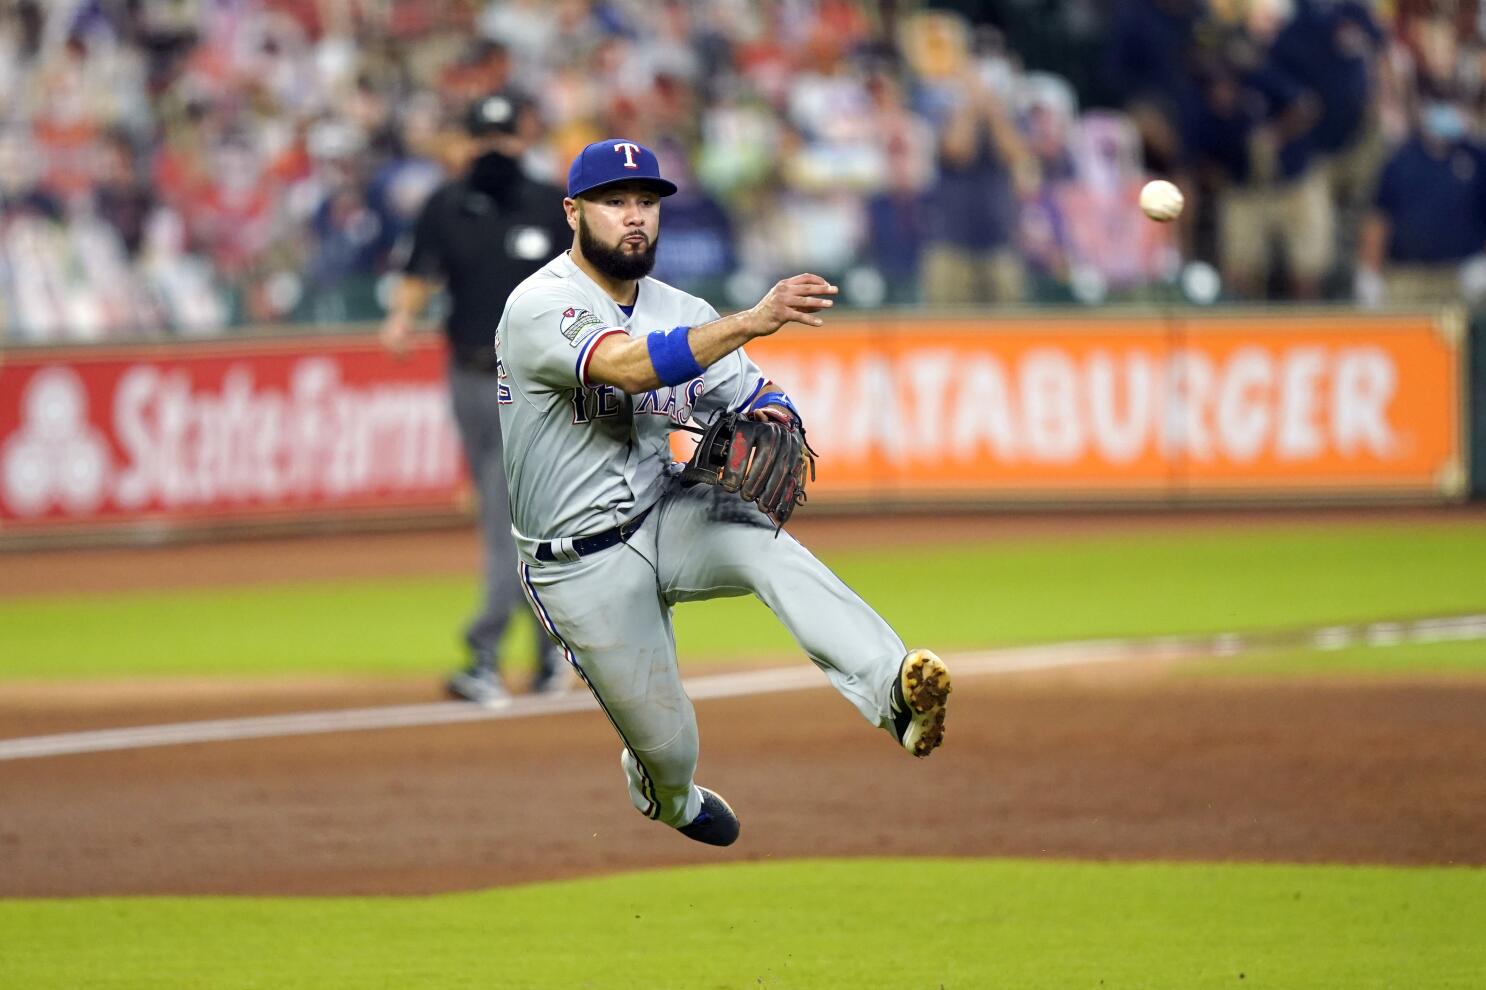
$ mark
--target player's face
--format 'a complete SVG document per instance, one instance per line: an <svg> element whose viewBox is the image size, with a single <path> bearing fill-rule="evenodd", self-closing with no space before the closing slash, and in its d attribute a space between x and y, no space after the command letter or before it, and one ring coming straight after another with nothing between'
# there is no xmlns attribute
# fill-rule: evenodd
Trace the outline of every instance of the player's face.
<svg viewBox="0 0 1486 990"><path fill-rule="evenodd" d="M570 217L575 224L583 256L608 277L622 280L634 280L647 276L654 266L658 237L660 198L654 190L642 184L619 184L601 189L574 202Z"/></svg>

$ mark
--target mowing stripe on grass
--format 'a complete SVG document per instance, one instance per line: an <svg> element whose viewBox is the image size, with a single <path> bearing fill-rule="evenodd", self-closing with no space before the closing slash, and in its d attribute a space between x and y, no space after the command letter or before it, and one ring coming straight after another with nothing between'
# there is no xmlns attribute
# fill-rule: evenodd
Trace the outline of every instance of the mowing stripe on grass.
<svg viewBox="0 0 1486 990"><path fill-rule="evenodd" d="M215 990L313 990L358 986L408 990L651 990L680 987L720 990L1399 990L1480 990L1486 959L1486 870L1237 864L1145 864L916 858L735 862L434 896L312 897L122 897L0 901L0 984L29 990L203 988ZM909 912L901 892L910 883L925 894Z"/></svg>
<svg viewBox="0 0 1486 990"><path fill-rule="evenodd" d="M588 694L515 698L502 707L482 708L458 701L213 720L48 735L0 740L0 761L174 745L559 715L596 707ZM1486 613L1284 631L1077 641L948 655L956 678L1106 663L1167 659L1221 659L1259 651L1307 646L1332 651L1358 642L1376 646L1486 639ZM814 667L792 667L685 678L686 691L695 700L750 696L828 686Z"/></svg>

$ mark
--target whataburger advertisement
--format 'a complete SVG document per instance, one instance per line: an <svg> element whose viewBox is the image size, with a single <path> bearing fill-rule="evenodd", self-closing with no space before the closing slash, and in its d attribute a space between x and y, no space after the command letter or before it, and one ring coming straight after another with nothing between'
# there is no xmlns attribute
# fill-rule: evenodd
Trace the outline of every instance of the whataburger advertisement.
<svg viewBox="0 0 1486 990"><path fill-rule="evenodd" d="M876 322L811 333L787 332L749 345L750 354L795 397L821 456L819 494L863 499L1148 497L1381 493L1459 495L1464 485L1461 428L1461 331L1433 316L1333 316L1035 317L992 321Z"/></svg>
<svg viewBox="0 0 1486 990"><path fill-rule="evenodd" d="M1228 494L1459 495L1463 486L1459 334L1433 316L1336 316L1134 318L1043 316L1028 319L837 322L826 332L794 327L748 347L755 359L795 397L822 457L814 502L1212 497ZM465 481L443 381L442 349L428 341L403 363L387 358L368 335L59 351L9 351L0 356L0 527L11 530L96 524L336 517L362 512L453 511Z"/></svg>

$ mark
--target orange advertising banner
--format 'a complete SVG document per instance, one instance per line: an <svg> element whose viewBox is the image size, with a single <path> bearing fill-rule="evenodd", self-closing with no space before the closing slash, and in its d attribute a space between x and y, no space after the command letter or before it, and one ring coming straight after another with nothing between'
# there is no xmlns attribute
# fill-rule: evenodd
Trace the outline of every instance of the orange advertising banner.
<svg viewBox="0 0 1486 990"><path fill-rule="evenodd" d="M924 502L939 500L1058 499L1353 495L1458 496L1464 489L1461 382L1463 322L1426 315L1041 316L1005 319L845 322L815 332L796 326L749 345L750 355L796 399L821 460L813 494L824 500Z"/></svg>

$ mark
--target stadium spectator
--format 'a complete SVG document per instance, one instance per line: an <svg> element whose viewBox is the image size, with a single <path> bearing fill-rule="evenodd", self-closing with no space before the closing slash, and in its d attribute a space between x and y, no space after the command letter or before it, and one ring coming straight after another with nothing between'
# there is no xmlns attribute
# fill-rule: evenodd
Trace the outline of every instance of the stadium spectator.
<svg viewBox="0 0 1486 990"><path fill-rule="evenodd" d="M900 80L888 71L878 71L867 80L873 104L871 130L878 138L876 146L882 161L881 186L867 197L868 247L866 259L884 280L884 301L899 303L917 301L923 251L927 235L924 197L935 179L934 136L930 124L907 106Z"/></svg>
<svg viewBox="0 0 1486 990"><path fill-rule="evenodd" d="M1228 291L1241 298L1263 298L1271 272L1274 240L1281 242L1289 269L1292 296L1315 299L1333 256L1334 215L1324 173L1317 160L1311 134L1320 112L1318 101L1263 55L1253 39L1236 35L1220 57L1212 60L1204 74L1201 105L1188 125L1189 155L1205 186L1215 191L1218 212L1220 264Z"/></svg>
<svg viewBox="0 0 1486 990"><path fill-rule="evenodd" d="M98 216L115 230L130 256L138 256L143 244L146 223L156 207L156 197L153 189L139 172L135 150L127 136L116 133L106 137L99 149L95 183L92 188L94 208Z"/></svg>
<svg viewBox="0 0 1486 990"><path fill-rule="evenodd" d="M1017 182L1035 187L1035 165L999 96L978 66L968 67L958 80L953 103L939 124L937 146L938 181L929 189L926 200L927 245L923 265L923 297L930 304L1015 303L1023 299L1025 272L1013 242L1017 227Z"/></svg>
<svg viewBox="0 0 1486 990"><path fill-rule="evenodd" d="M1173 174L1184 164L1183 123L1201 103L1194 69L1196 37L1204 16L1200 0L1128 0L1118 5L1110 23L1104 53L1105 84L1111 101L1131 116L1141 136L1145 168L1159 174Z"/></svg>
<svg viewBox="0 0 1486 990"><path fill-rule="evenodd" d="M1039 287L1036 296L1055 295L1055 285L1067 283L1072 273L1069 256L1069 225L1089 215L1069 212L1070 194L1079 181L1073 147L1074 135L1080 132L1076 97L1071 86L1061 78L1045 73L1030 73L1020 81L1016 91L1017 121L1026 136L1028 150L1035 160L1041 183L1037 191L1021 201L1017 243L1030 275ZM1102 218L1095 223L1103 227Z"/></svg>
<svg viewBox="0 0 1486 990"><path fill-rule="evenodd" d="M722 290L726 279L737 270L732 223L726 210L689 172L682 156L673 152L662 159L662 170L678 187L677 193L667 198L665 206L665 235L657 241L655 277L691 292L707 291L710 295Z"/></svg>
<svg viewBox="0 0 1486 990"><path fill-rule="evenodd" d="M1328 186L1337 211L1337 239L1349 256L1363 212L1371 200L1374 184L1386 150L1376 109L1377 78L1385 36L1367 6L1355 0L1297 0L1294 16L1277 34L1270 53L1277 67L1314 93L1320 102L1320 116L1311 135L1317 154L1324 159Z"/></svg>
<svg viewBox="0 0 1486 990"><path fill-rule="evenodd" d="M1486 150L1471 136L1465 108L1453 97L1441 95L1426 99L1420 106L1415 132L1390 157L1379 180L1374 210L1364 223L1357 262L1356 297L1363 305L1435 305L1463 298L1463 266L1486 251Z"/></svg>
<svg viewBox="0 0 1486 990"><path fill-rule="evenodd" d="M561 0L176 0L161 3L0 1L0 118L27 150L27 192L10 180L8 267L46 275L3 300L17 333L107 336L141 324L117 273L78 263L79 256L119 258L160 303L156 316L177 331L199 333L226 322L340 318L356 312L433 182L464 167L466 140L452 125L470 96L513 82L540 95L550 133L524 157L527 170L550 179L586 143L618 131L659 146L694 181L694 202L674 203L673 246L695 231L708 247L695 256L664 246L677 279L686 263L735 266L738 286L768 278L781 263L877 269L895 301L979 302L1022 297L1030 269L1040 297L1063 298L1076 271L1098 270L1112 292L1152 268L1148 252L1122 266L1102 218L1121 208L1119 185L1154 170L1186 186L1190 207L1179 228L1191 256L1225 261L1235 295L1264 295L1274 239L1283 241L1292 295L1314 295L1329 256L1354 256L1350 224L1389 143L1409 136L1418 75L1427 92L1449 89L1472 117L1483 111L1480 5L1403 0L1387 7L1354 0L1125 0L1031 0L1011 6L971 0L921 5L812 0L775 4ZM1106 107L1121 108L1136 129L1145 170L1080 176L1071 150L1123 142L1124 126ZM1220 81L1205 67L1237 26L1250 28L1251 59ZM1071 84L1089 111L1071 117L1055 93ZM1318 211L1312 185L1328 183L1339 219ZM81 301L78 332L59 300ZM1181 174L1191 161L1205 165L1202 183ZM1100 57L1069 63L1098 39ZM1079 196L1106 206L1077 215ZM1299 106L1317 110L1307 135ZM1215 175L1222 194L1203 194Z"/></svg>
<svg viewBox="0 0 1486 990"><path fill-rule="evenodd" d="M1048 209L1049 220L1074 299L1094 303L1110 295L1137 296L1156 279L1171 275L1175 264L1172 225L1130 222L1130 204L1138 200L1139 190L1148 177L1141 165L1140 138L1134 123L1123 114L1096 111L1084 115L1072 141L1073 174L1066 180L1053 184Z"/></svg>

